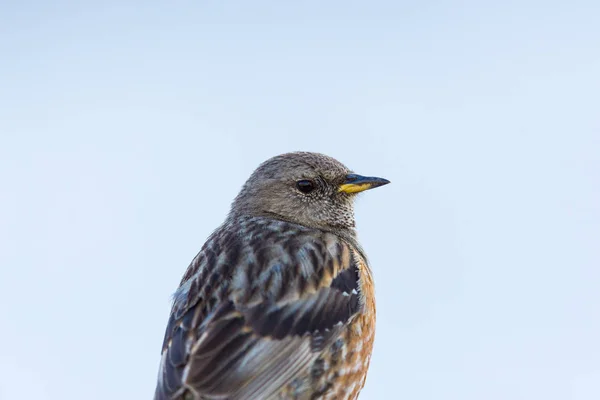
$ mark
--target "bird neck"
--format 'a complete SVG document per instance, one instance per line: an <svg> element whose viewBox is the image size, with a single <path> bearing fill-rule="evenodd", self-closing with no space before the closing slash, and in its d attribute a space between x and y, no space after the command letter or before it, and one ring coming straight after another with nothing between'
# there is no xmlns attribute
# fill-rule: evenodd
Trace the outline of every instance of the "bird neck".
<svg viewBox="0 0 600 400"><path fill-rule="evenodd" d="M228 215L226 222L230 224L234 224L238 221L250 218L263 218L282 221L291 224L332 233L352 243L357 243L357 235L354 226L316 226L304 224L282 215L272 212L267 211L241 212L239 210L235 211L232 209Z"/></svg>

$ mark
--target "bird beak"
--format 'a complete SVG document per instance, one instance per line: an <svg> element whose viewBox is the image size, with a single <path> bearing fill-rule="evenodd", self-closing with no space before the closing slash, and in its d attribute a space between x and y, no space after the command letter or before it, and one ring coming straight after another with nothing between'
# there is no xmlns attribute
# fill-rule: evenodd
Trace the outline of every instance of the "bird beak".
<svg viewBox="0 0 600 400"><path fill-rule="evenodd" d="M345 181L340 186L338 191L343 192L348 194L357 193L374 188L388 184L391 182L383 178L373 177L367 177L355 174L348 174Z"/></svg>

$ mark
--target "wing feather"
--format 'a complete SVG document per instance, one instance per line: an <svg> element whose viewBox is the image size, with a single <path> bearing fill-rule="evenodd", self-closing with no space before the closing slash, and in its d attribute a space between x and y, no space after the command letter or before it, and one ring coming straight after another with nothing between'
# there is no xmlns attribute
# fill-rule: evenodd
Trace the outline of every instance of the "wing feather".
<svg viewBox="0 0 600 400"><path fill-rule="evenodd" d="M305 372L340 329L340 323L347 323L360 309L357 266L351 256L349 245L333 234L310 230L293 225L282 227L283 221L262 226L259 232L234 235L217 231L189 268L196 271L188 273L175 297L172 313L165 336L156 400L176 399L187 390L204 399L250 400L273 398L288 383ZM299 229L297 235L276 235L269 231L283 229Z"/></svg>

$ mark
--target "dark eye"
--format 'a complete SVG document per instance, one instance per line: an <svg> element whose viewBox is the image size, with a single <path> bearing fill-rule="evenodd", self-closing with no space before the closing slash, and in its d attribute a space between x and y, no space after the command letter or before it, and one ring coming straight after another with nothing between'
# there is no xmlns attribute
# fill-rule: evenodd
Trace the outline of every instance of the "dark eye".
<svg viewBox="0 0 600 400"><path fill-rule="evenodd" d="M305 194L311 192L315 189L315 185L313 181L309 180L300 180L296 182L296 186L300 192L305 193Z"/></svg>

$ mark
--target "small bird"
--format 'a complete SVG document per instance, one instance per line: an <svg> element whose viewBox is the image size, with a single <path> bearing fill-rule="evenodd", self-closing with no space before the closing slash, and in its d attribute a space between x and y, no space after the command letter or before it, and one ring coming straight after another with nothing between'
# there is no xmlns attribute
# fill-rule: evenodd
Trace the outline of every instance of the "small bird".
<svg viewBox="0 0 600 400"><path fill-rule="evenodd" d="M373 277L365 255L356 237L353 204L357 193L389 183L386 179L357 175L335 159L318 153L295 152L276 156L262 163L248 179L235 199L224 223L214 231L187 269L175 294L163 344L155 400L356 399L364 385L372 351L375 331L375 305Z"/></svg>

